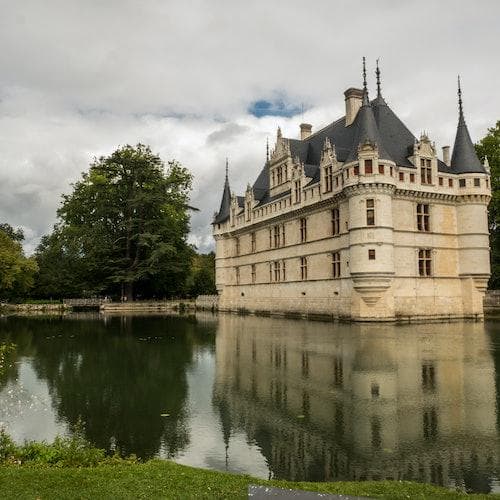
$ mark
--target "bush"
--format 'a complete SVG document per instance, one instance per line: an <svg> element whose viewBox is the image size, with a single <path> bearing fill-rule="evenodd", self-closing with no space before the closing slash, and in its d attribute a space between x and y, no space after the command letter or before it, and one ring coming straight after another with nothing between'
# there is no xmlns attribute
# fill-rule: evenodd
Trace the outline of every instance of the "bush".
<svg viewBox="0 0 500 500"><path fill-rule="evenodd" d="M53 443L29 441L21 445L16 445L11 438L4 430L0 430L0 465L14 464L25 465L43 465L61 467L94 467L99 465L137 463L137 458L133 456L123 459L118 456L107 456L104 450L94 447L84 438L81 425L79 425L71 437L56 437Z"/></svg>

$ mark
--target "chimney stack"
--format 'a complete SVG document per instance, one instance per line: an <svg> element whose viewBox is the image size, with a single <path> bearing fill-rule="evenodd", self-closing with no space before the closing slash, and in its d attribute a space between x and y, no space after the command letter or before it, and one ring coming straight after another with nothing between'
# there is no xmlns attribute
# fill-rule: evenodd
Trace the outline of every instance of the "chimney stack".
<svg viewBox="0 0 500 500"><path fill-rule="evenodd" d="M346 120L345 125L348 126L352 124L362 104L363 90L355 88L348 88L344 93L345 97L346 111Z"/></svg>
<svg viewBox="0 0 500 500"><path fill-rule="evenodd" d="M300 123L300 139L303 140L307 138L311 135L312 131L312 125L306 123L302 123L301 125Z"/></svg>
<svg viewBox="0 0 500 500"><path fill-rule="evenodd" d="M442 148L443 158L443 162L448 166L450 166L450 146L443 146Z"/></svg>

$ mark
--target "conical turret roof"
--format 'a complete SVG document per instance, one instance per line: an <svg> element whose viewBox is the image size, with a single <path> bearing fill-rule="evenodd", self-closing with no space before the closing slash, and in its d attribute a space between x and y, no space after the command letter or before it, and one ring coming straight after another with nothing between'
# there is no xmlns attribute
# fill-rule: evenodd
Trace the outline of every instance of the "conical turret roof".
<svg viewBox="0 0 500 500"><path fill-rule="evenodd" d="M358 149L359 145L368 142L376 144L379 152L379 158L393 161L391 156L385 147L376 121L373 109L368 98L368 93L365 87L363 95L363 100L362 105L358 112L354 121L351 126L355 128L355 131L351 149L346 159L346 163L357 160L358 156Z"/></svg>
<svg viewBox="0 0 500 500"><path fill-rule="evenodd" d="M230 217L231 194L228 177L228 163L226 159L226 173L225 180L220 208L217 214L214 219L214 223L221 223L225 221Z"/></svg>
<svg viewBox="0 0 500 500"><path fill-rule="evenodd" d="M485 173L485 170L478 157L473 143L470 136L465 120L463 111L461 90L459 78L458 85L459 109L459 118L453 151L451 161L451 166L453 173Z"/></svg>

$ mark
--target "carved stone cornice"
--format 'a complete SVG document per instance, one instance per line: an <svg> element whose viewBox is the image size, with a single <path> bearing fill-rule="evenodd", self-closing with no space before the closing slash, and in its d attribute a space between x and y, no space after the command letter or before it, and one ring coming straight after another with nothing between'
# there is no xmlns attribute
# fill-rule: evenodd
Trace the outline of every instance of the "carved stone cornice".
<svg viewBox="0 0 500 500"><path fill-rule="evenodd" d="M347 197L355 195L363 194L368 193L376 193L393 194L396 188L393 184L391 184L380 182L363 183L359 182L361 183L352 184L344 187L343 191L344 191Z"/></svg>

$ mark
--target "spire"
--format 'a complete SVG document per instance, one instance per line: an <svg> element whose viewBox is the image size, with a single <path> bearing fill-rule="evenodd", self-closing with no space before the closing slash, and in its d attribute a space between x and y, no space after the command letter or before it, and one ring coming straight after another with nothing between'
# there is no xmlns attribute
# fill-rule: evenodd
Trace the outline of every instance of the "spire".
<svg viewBox="0 0 500 500"><path fill-rule="evenodd" d="M269 138L267 135L266 140L266 162L269 162L270 157L269 154Z"/></svg>
<svg viewBox="0 0 500 500"><path fill-rule="evenodd" d="M457 95L458 93L459 114L459 119L464 119L463 112L462 95L460 79L460 75L458 75L457 84L458 82L458 90Z"/></svg>
<svg viewBox="0 0 500 500"><path fill-rule="evenodd" d="M366 69L366 61L364 55L363 58L363 96L362 105L365 106L365 105L369 105L368 92L367 88Z"/></svg>
<svg viewBox="0 0 500 500"><path fill-rule="evenodd" d="M485 170L477 155L466 124L463 111L462 91L461 89L460 76L458 76L458 93L459 117L455 140L451 161L451 166L454 173L472 173L476 172L484 174Z"/></svg>
<svg viewBox="0 0 500 500"><path fill-rule="evenodd" d="M229 167L228 159L226 156L225 173L225 180L223 189L223 193L220 207L219 211L214 219L214 223L221 223L228 219L230 214L231 194L228 175Z"/></svg>
<svg viewBox="0 0 500 500"><path fill-rule="evenodd" d="M377 90L377 98L381 98L381 89L380 74L379 63L379 59L376 59L376 72Z"/></svg>

